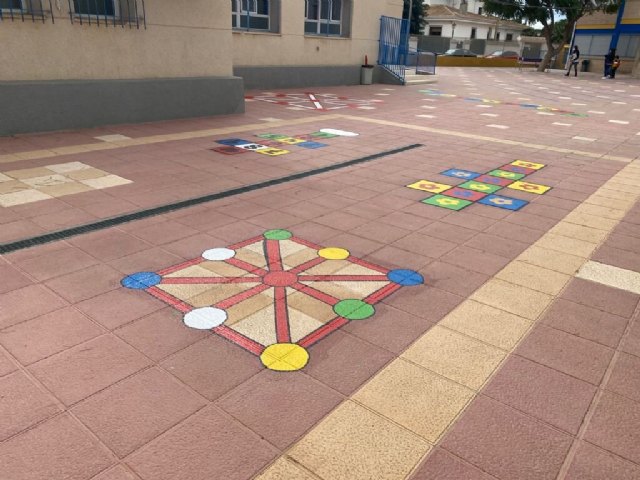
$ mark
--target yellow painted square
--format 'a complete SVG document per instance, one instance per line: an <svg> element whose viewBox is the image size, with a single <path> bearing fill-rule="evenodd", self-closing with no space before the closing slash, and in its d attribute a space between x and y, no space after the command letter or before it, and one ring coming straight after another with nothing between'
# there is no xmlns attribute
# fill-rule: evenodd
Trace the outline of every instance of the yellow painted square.
<svg viewBox="0 0 640 480"><path fill-rule="evenodd" d="M420 180L420 181L407 185L407 187L418 190L420 190L432 193L441 193L453 187L451 185L441 184L433 182L426 180Z"/></svg>
<svg viewBox="0 0 640 480"><path fill-rule="evenodd" d="M511 165L538 170L539 170L545 167L547 165L543 164L530 162L523 160L517 160L513 162L512 161Z"/></svg>
<svg viewBox="0 0 640 480"><path fill-rule="evenodd" d="M528 182L516 181L506 187L516 190L524 191L530 193L542 195L552 188L544 185L530 183Z"/></svg>
<svg viewBox="0 0 640 480"><path fill-rule="evenodd" d="M267 148L269 149L257 150L254 152L270 156L277 156L286 154L290 153L290 151L282 149L274 148Z"/></svg>
<svg viewBox="0 0 640 480"><path fill-rule="evenodd" d="M286 137L282 138L278 138L276 141L280 143L283 143L289 145L293 145L306 142L306 141L307 140L290 137Z"/></svg>

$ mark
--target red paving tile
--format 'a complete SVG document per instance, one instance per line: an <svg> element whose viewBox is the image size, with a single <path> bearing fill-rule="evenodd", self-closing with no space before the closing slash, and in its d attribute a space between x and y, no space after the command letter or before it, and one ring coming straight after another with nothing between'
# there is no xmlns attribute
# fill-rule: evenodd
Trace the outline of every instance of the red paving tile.
<svg viewBox="0 0 640 480"><path fill-rule="evenodd" d="M489 480L497 478L484 472L479 469L442 449L436 448L409 479L412 480Z"/></svg>
<svg viewBox="0 0 640 480"><path fill-rule="evenodd" d="M111 335L105 335L64 351L34 364L29 367L29 371L36 377L67 406L75 403L146 367L150 362L144 356L122 341Z"/></svg>
<svg viewBox="0 0 640 480"><path fill-rule="evenodd" d="M640 358L620 351L615 361L611 376L606 385L606 389L627 397L640 403L640 375L637 374L640 372Z"/></svg>
<svg viewBox="0 0 640 480"><path fill-rule="evenodd" d="M442 448L471 463L482 470L504 480L538 480L555 479L571 444L571 437L497 402L481 396L474 401L442 441Z"/></svg>
<svg viewBox="0 0 640 480"><path fill-rule="evenodd" d="M66 307L66 302L49 290L41 285L32 285L0 295L0 303L3 307L0 310L0 328L5 328L61 308Z"/></svg>
<svg viewBox="0 0 640 480"><path fill-rule="evenodd" d="M562 293L561 297L568 300L621 316L628 318L632 315L638 303L640 296L635 294L592 282L576 278L571 281Z"/></svg>
<svg viewBox="0 0 640 480"><path fill-rule="evenodd" d="M121 465L118 465L114 468L110 469L91 480L139 480L139 477L131 472L127 469Z"/></svg>
<svg viewBox="0 0 640 480"><path fill-rule="evenodd" d="M207 407L180 424L127 459L127 464L144 480L192 480L196 478L206 478L232 480L244 480L256 473L272 460L277 454L277 450L249 431L243 426L214 407Z"/></svg>
<svg viewBox="0 0 640 480"><path fill-rule="evenodd" d="M24 260L16 262L17 266L38 280L42 281L86 268L98 264L97 260L81 250L77 248L70 247L64 248L38 256L31 257Z"/></svg>
<svg viewBox="0 0 640 480"><path fill-rule="evenodd" d="M114 269L105 265L96 265L82 270L64 275L47 281L45 285L62 297L73 303L82 301L113 290L120 287L120 282L123 276L121 273Z"/></svg>
<svg viewBox="0 0 640 480"><path fill-rule="evenodd" d="M192 414L207 404L206 400L191 391L168 374L157 368L152 368L135 375L97 394L73 408L72 412L113 451L121 458L131 453Z"/></svg>
<svg viewBox="0 0 640 480"><path fill-rule="evenodd" d="M1 349L0 351L0 377L7 375L14 371L18 368L17 364L12 361Z"/></svg>
<svg viewBox="0 0 640 480"><path fill-rule="evenodd" d="M74 419L64 413L0 444L0 456L3 460L2 475L8 479L51 480L52 478L89 479L115 463L115 458L101 445Z"/></svg>
<svg viewBox="0 0 640 480"><path fill-rule="evenodd" d="M565 477L566 480L601 480L605 479L626 480L634 480L640 477L640 466L636 465L610 453L585 442L580 442L574 458Z"/></svg>
<svg viewBox="0 0 640 480"><path fill-rule="evenodd" d="M33 282L18 270L10 265L4 265L0 264L0 294L31 285Z"/></svg>
<svg viewBox="0 0 640 480"><path fill-rule="evenodd" d="M437 261L430 264L426 270L425 276L427 285L434 287L459 295L466 297L472 293L489 279L489 276L468 270L464 268L440 261Z"/></svg>

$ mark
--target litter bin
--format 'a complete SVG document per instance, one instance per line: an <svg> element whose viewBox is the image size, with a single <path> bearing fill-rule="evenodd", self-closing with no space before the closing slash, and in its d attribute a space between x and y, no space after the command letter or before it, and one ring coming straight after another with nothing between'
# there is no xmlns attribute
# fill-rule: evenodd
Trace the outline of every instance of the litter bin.
<svg viewBox="0 0 640 480"><path fill-rule="evenodd" d="M373 81L373 77L374 65L362 65L361 70L361 84L364 85L371 85Z"/></svg>
<svg viewBox="0 0 640 480"><path fill-rule="evenodd" d="M588 59L584 59L581 63L581 72L588 72L589 70L590 60Z"/></svg>

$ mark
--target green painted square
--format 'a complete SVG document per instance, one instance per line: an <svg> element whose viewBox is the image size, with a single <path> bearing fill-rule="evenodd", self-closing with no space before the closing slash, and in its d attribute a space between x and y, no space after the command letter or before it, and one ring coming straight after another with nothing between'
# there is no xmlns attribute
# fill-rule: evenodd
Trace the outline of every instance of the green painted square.
<svg viewBox="0 0 640 480"><path fill-rule="evenodd" d="M438 194L423 200L420 202L427 204L439 207L457 211L462 209L473 203L473 202L461 199L454 198L443 195Z"/></svg>
<svg viewBox="0 0 640 480"><path fill-rule="evenodd" d="M319 138L333 138L339 136L334 134L318 131L316 132L311 133L311 136Z"/></svg>
<svg viewBox="0 0 640 480"><path fill-rule="evenodd" d="M497 177L502 178L513 180L519 180L525 177L527 175L513 172L506 171L498 169L489 172L489 175Z"/></svg>
<svg viewBox="0 0 640 480"><path fill-rule="evenodd" d="M492 185L484 183L471 180L457 186L459 187L480 192L487 194L491 194L497 191L502 189L502 187L498 185Z"/></svg>
<svg viewBox="0 0 640 480"><path fill-rule="evenodd" d="M288 136L287 135L277 134L258 134L257 137L267 139L271 139L275 140L283 138L288 138Z"/></svg>

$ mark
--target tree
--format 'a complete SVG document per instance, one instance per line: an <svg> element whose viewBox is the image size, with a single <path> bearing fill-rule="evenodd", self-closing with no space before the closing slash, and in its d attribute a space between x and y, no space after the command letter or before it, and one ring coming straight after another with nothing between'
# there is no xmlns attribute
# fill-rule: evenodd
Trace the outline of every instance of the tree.
<svg viewBox="0 0 640 480"><path fill-rule="evenodd" d="M410 34L418 35L422 34L424 26L426 25L426 17L429 5L423 4L423 0L404 0L404 5L402 18L409 18L408 12L411 4L412 11L410 21Z"/></svg>
<svg viewBox="0 0 640 480"><path fill-rule="evenodd" d="M541 31L535 29L531 27L527 27L522 31L521 35L523 36L538 37L541 35Z"/></svg>
<svg viewBox="0 0 640 480"><path fill-rule="evenodd" d="M484 0L484 12L503 18L531 24L539 22L542 26L542 36L546 39L547 52L537 71L544 71L549 65L552 57L558 54L565 44L570 41L576 22L584 16L599 11L607 13L613 13L617 11L621 0ZM556 22L555 16L565 18Z"/></svg>

